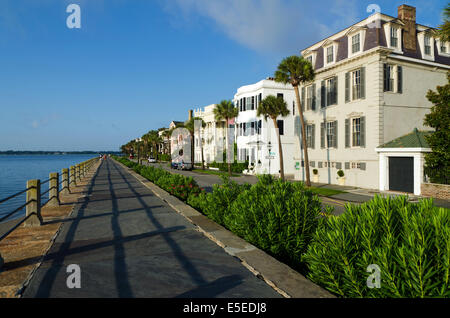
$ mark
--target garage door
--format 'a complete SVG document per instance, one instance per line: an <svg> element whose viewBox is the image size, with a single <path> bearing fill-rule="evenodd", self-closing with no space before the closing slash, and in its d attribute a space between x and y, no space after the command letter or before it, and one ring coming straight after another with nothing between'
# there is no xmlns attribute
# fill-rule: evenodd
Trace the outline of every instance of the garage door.
<svg viewBox="0 0 450 318"><path fill-rule="evenodd" d="M414 192L414 157L389 157L389 190L405 192L412 193Z"/></svg>

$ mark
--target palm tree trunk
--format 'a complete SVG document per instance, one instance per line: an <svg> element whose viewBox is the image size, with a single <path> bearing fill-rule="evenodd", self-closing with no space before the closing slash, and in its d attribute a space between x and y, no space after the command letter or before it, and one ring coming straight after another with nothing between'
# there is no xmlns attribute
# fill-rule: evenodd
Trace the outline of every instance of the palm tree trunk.
<svg viewBox="0 0 450 318"><path fill-rule="evenodd" d="M228 173L230 177L232 176L231 167L231 163L228 161L231 161L232 159L229 160L228 155L228 149L229 145L228 138L228 122L229 118L226 118L225 128L226 140L226 155L227 153L226 159L228 166Z"/></svg>
<svg viewBox="0 0 450 318"><path fill-rule="evenodd" d="M281 138L279 131L277 122L276 118L272 118L274 125L275 126L278 140L279 155L280 161L280 177L283 182L285 180L284 173L284 165L282 149Z"/></svg>
<svg viewBox="0 0 450 318"><path fill-rule="evenodd" d="M306 174L306 186L310 187L311 186L310 175L309 162L307 146L306 134L306 130L304 120L303 111L301 106L299 90L298 86L294 86L295 94L296 94L297 106L300 119L301 123L302 135L302 140L304 152L304 166ZM301 152L300 141L299 143L299 149Z"/></svg>

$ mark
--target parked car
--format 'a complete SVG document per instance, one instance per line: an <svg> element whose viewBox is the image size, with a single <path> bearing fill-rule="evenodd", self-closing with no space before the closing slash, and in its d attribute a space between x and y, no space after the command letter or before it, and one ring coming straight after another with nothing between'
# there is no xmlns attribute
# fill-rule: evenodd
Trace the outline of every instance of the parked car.
<svg viewBox="0 0 450 318"><path fill-rule="evenodd" d="M155 158L149 157L148 160L149 163L156 163L157 162Z"/></svg>
<svg viewBox="0 0 450 318"><path fill-rule="evenodd" d="M178 163L177 162L173 162L172 160L171 165L171 169L178 169Z"/></svg>
<svg viewBox="0 0 450 318"><path fill-rule="evenodd" d="M178 169L181 170L192 170L192 165L191 163L187 163L183 161L180 163L178 163Z"/></svg>

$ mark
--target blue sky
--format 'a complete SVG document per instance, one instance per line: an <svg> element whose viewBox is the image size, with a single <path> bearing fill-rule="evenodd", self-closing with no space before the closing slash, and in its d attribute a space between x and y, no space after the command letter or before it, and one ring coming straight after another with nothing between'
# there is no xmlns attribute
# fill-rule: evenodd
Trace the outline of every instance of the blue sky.
<svg viewBox="0 0 450 318"><path fill-rule="evenodd" d="M318 0L314 1L289 0L37 0L0 0L0 150L118 150L119 146L134 138L141 136L149 130L167 126L173 120L186 120L188 109L198 108L232 98L238 87L256 82L272 74L283 57L296 54L302 49L370 15L366 10L368 4L377 3L383 13L397 16L397 7L404 3L417 7L417 23L436 27L441 21L441 12L448 1L405 1ZM72 3L81 5L81 29L68 29L66 7Z"/></svg>

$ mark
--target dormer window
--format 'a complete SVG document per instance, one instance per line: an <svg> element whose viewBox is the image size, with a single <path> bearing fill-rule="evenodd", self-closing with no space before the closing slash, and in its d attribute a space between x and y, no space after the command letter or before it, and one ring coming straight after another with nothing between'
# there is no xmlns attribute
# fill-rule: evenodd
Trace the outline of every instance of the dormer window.
<svg viewBox="0 0 450 318"><path fill-rule="evenodd" d="M352 54L358 53L359 52L361 48L360 39L361 38L360 33L357 34L352 36Z"/></svg>
<svg viewBox="0 0 450 318"><path fill-rule="evenodd" d="M312 64L313 60L313 57L311 56L309 56L305 59Z"/></svg>
<svg viewBox="0 0 450 318"><path fill-rule="evenodd" d="M334 48L335 47L331 46L327 48L327 62L328 64L334 62Z"/></svg>
<svg viewBox="0 0 450 318"><path fill-rule="evenodd" d="M397 48L398 46L398 37L397 28L393 27L391 27L391 43L390 41L391 47Z"/></svg>
<svg viewBox="0 0 450 318"><path fill-rule="evenodd" d="M425 34L424 41L424 50L426 55L431 55L431 36L427 34L426 36Z"/></svg>
<svg viewBox="0 0 450 318"><path fill-rule="evenodd" d="M447 54L447 48L445 43L443 42L441 42L440 47L440 52L445 54L446 52Z"/></svg>

